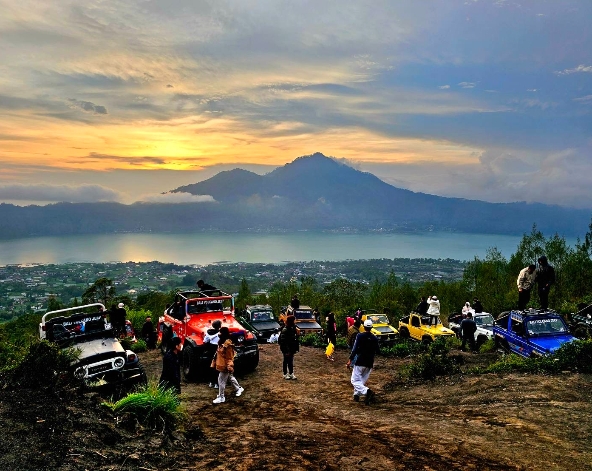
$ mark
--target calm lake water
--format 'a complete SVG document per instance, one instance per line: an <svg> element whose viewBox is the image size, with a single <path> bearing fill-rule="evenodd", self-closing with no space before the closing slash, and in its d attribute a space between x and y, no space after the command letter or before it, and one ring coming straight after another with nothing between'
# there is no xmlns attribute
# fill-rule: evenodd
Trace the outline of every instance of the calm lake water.
<svg viewBox="0 0 592 471"><path fill-rule="evenodd" d="M448 258L460 260L471 260L476 256L484 258L488 248L497 247L506 258L515 252L521 237L515 236L435 232L412 234L345 234L300 232L279 234L237 233L159 234L126 234L44 237L0 241L0 265L29 263L58 264L75 262L152 261L204 265L219 262L248 262L277 263L285 261L340 261L350 259L400 258Z"/></svg>

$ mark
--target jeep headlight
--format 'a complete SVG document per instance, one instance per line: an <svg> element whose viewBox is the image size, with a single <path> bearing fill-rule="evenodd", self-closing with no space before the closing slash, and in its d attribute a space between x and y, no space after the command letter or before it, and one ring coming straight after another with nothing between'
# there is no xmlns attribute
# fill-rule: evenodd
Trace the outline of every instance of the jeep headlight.
<svg viewBox="0 0 592 471"><path fill-rule="evenodd" d="M84 378L85 374L85 368L83 367L79 367L74 371L74 375L77 379L81 379Z"/></svg>
<svg viewBox="0 0 592 471"><path fill-rule="evenodd" d="M118 369L123 367L125 363L125 361L123 358L119 357L117 358L116 358L113 364L114 364L114 367Z"/></svg>

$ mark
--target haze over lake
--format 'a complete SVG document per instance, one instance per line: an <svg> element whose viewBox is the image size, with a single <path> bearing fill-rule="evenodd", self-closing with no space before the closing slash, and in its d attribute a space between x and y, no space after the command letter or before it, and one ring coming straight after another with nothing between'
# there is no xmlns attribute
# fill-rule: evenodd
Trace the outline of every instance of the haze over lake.
<svg viewBox="0 0 592 471"><path fill-rule="evenodd" d="M220 262L279 263L285 261L340 261L350 259L400 258L448 258L460 260L470 260L477 256L484 259L488 248L497 247L506 258L515 252L521 237L504 235L433 232L406 234L386 234L368 233L360 234L299 232L295 233L208 233L186 234L114 234L31 238L0 241L0 265L31 263L56 264L78 262L88 262L133 261L137 262L156 261L180 264L198 264L203 265Z"/></svg>

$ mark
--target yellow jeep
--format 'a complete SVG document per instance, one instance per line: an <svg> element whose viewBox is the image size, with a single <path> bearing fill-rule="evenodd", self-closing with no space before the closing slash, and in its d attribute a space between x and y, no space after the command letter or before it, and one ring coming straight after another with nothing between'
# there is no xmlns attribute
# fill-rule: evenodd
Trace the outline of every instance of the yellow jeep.
<svg viewBox="0 0 592 471"><path fill-rule="evenodd" d="M443 326L438 316L436 325L431 325L432 316L422 316L415 312L411 312L410 314L399 321L399 332L401 338L409 338L426 343L430 343L438 338L445 337L455 337L455 332Z"/></svg>
<svg viewBox="0 0 592 471"><path fill-rule="evenodd" d="M399 331L391 325L388 317L386 314L369 311L364 311L361 317L362 325L365 320L369 319L372 321L373 325L371 332L373 334L377 337L381 345L394 343L399 336Z"/></svg>

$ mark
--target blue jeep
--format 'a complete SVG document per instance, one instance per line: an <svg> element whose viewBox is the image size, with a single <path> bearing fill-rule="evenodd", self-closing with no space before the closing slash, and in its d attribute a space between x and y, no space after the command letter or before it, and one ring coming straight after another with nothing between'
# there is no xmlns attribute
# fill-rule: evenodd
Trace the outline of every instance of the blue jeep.
<svg viewBox="0 0 592 471"><path fill-rule="evenodd" d="M495 322L493 330L496 346L507 352L515 353L524 357L542 356L552 354L563 344L575 340L574 336L570 334L567 326L561 315L551 310L537 310L531 309L523 311L512 311L502 313Z"/></svg>

